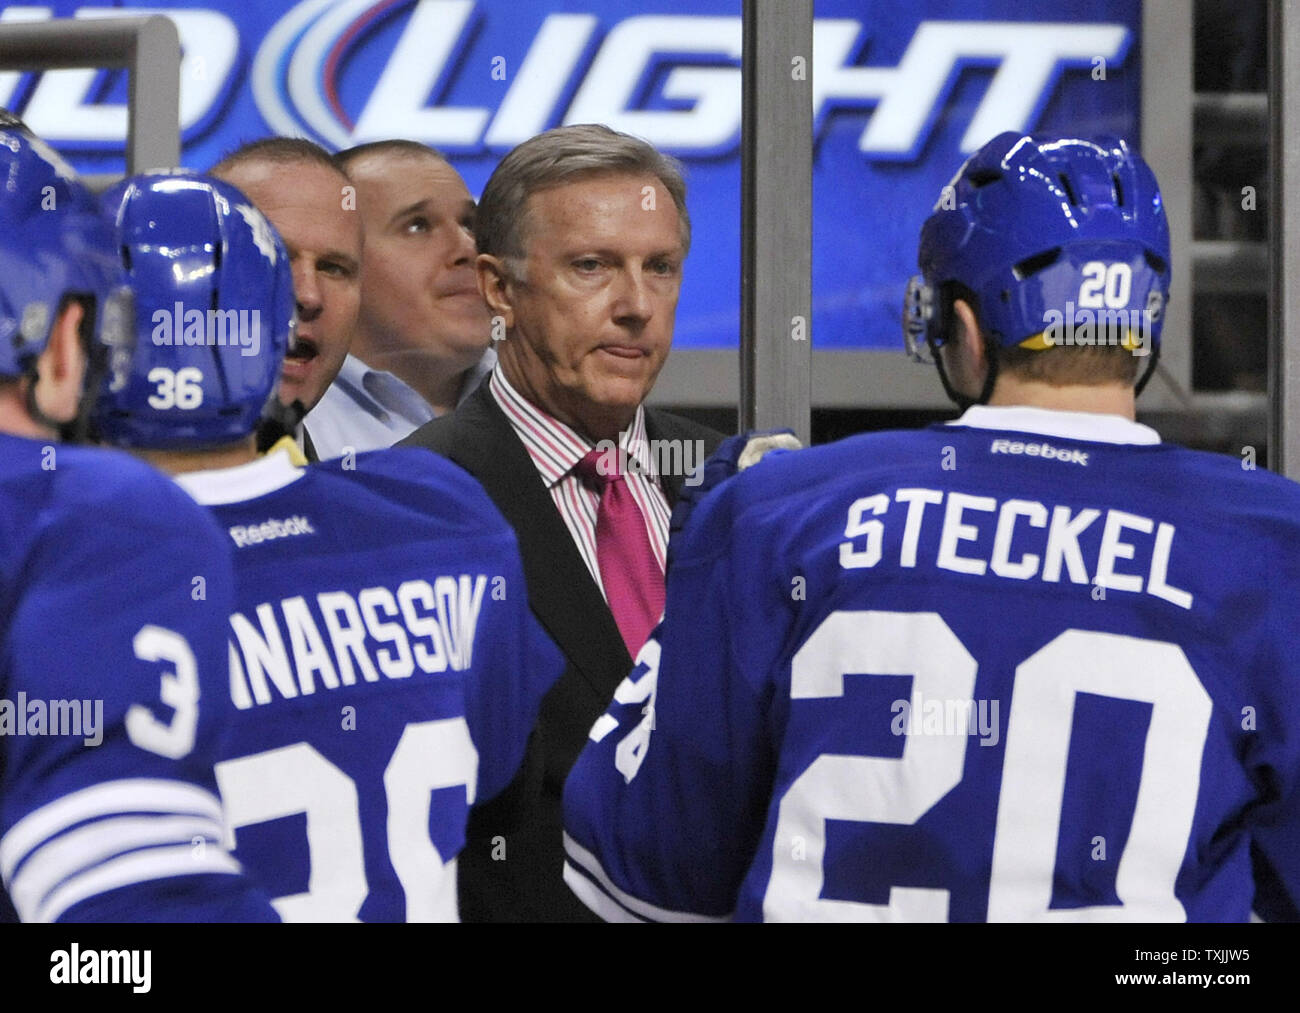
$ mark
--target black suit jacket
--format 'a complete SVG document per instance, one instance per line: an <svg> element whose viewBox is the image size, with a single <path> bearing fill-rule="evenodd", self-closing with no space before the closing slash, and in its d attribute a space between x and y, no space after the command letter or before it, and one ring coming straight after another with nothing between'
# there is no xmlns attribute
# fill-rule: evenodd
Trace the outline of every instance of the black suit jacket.
<svg viewBox="0 0 1300 1013"><path fill-rule="evenodd" d="M532 611L565 655L567 667L545 699L519 775L504 794L472 811L465 849L459 859L460 909L464 921L589 921L595 919L562 882L561 791L593 724L633 665L611 612L583 561L533 461L484 383L452 413L426 424L398 444L425 447L451 459L475 476L517 533ZM720 433L669 413L646 408L647 438L654 440L701 440L707 457L723 437ZM684 476L660 476L669 504L675 503Z"/></svg>

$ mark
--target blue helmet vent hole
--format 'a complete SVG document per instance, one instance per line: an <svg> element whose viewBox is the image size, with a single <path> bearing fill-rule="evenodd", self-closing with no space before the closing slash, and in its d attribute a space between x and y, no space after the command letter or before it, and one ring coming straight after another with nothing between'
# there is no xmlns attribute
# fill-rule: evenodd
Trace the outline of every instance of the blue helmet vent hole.
<svg viewBox="0 0 1300 1013"><path fill-rule="evenodd" d="M1013 272L1016 279L1022 281L1055 263L1062 251L1057 247L1022 260L1014 265Z"/></svg>

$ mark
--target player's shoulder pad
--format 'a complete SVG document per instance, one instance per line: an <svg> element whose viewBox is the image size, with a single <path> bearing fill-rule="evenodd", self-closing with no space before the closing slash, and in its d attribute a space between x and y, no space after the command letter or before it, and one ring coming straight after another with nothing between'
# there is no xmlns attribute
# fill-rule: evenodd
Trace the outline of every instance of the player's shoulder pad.
<svg viewBox="0 0 1300 1013"><path fill-rule="evenodd" d="M760 468L748 468L737 477L748 483L748 497L759 499L783 498L806 499L810 492L823 484L848 480L871 470L894 470L905 464L915 464L921 455L920 449L934 438L924 431L899 432L884 431L854 435L834 442L787 453L773 453L764 457Z"/></svg>
<svg viewBox="0 0 1300 1013"><path fill-rule="evenodd" d="M751 515L767 520L772 516L772 504L789 493L790 489L774 479L774 475L784 470L780 466L808 454L808 450L791 451L766 455L762 460L740 472L727 474L723 480L701 485L702 492L689 501L689 511L675 507L670 545L671 567L709 561L728 551L735 537L748 537L747 517Z"/></svg>
<svg viewBox="0 0 1300 1013"><path fill-rule="evenodd" d="M1206 504L1216 512L1276 516L1290 521L1300 528L1300 484L1265 468L1251 455L1236 456L1175 446L1177 462L1191 484L1199 485L1209 499Z"/></svg>
<svg viewBox="0 0 1300 1013"><path fill-rule="evenodd" d="M688 475L680 489L669 519L668 568L674 564L683 532L701 502L720 485L740 472L754 466L766 457L798 449L802 446L790 429L745 432L724 439L696 471Z"/></svg>
<svg viewBox="0 0 1300 1013"><path fill-rule="evenodd" d="M928 456L918 451L936 438L925 431L863 433L821 446L766 454L756 466L748 467L720 483L701 500L680 538L679 559L689 555L699 559L711 555L710 547L728 544L733 533L745 532L744 537L753 539L757 528L779 531L798 520L817 491L838 483L853 482L876 468L890 473Z"/></svg>
<svg viewBox="0 0 1300 1013"><path fill-rule="evenodd" d="M210 512L199 505L170 477L126 452L115 449L54 444L54 463L50 470L53 479L51 506L66 514L77 514L100 530L120 532L127 528L179 532L201 536L209 535L224 547L225 540Z"/></svg>
<svg viewBox="0 0 1300 1013"><path fill-rule="evenodd" d="M441 455L419 447L396 447L359 453L349 458L338 458L312 464L308 467L319 474L339 477L401 506L417 508L426 515L462 528L469 527L483 531L510 530L508 524L479 482L463 468Z"/></svg>

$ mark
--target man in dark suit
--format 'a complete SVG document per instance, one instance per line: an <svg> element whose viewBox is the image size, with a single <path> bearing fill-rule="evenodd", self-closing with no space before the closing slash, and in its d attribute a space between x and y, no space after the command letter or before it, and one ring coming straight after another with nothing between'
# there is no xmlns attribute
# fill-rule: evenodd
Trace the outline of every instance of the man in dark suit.
<svg viewBox="0 0 1300 1013"><path fill-rule="evenodd" d="M682 268L691 237L680 167L641 140L593 124L553 129L519 145L502 160L484 190L475 223L479 288L491 309L499 359L495 372L453 413L428 423L402 442L440 452L474 474L518 533L532 610L568 658L566 671L544 701L523 771L504 795L474 814L459 866L461 917L467 921L592 921L564 883L560 800L563 784L595 720L602 714L661 612L669 514L681 488L722 436L712 430L643 405L669 351Z"/></svg>

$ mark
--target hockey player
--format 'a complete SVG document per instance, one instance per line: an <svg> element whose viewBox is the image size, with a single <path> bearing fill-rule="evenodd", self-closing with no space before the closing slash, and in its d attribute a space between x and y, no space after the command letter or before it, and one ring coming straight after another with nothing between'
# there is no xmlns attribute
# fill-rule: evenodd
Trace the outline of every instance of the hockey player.
<svg viewBox="0 0 1300 1013"><path fill-rule="evenodd" d="M108 195L136 295L137 353L127 382L105 393L97 417L102 435L158 464L215 513L235 555L237 594L230 620L230 697L236 709L215 771L234 833L235 853L266 886L285 921L423 921L456 919L456 861L470 804L505 788L519 764L542 695L560 671L559 655L531 617L514 535L475 482L447 460L419 451L382 451L300 468L280 448L259 459L254 448L254 428L274 392L292 327L294 296L286 250L265 219L236 188L210 177L158 174L131 179Z"/></svg>
<svg viewBox="0 0 1300 1013"><path fill-rule="evenodd" d="M1300 884L1300 673L1293 632L1300 601L1300 487L1235 460L1170 446L1134 418L1135 392L1155 361L1170 278L1168 233L1158 186L1148 167L1120 141L1002 134L965 163L921 230L920 275L908 286L908 344L932 349L947 391L968 408L958 421L919 432L869 434L764 460L704 497L674 554L664 622L600 721L565 787L567 882L609 920L1158 921L1296 918Z"/></svg>
<svg viewBox="0 0 1300 1013"><path fill-rule="evenodd" d="M0 123L0 404L0 525L4 532L0 561L0 876L0 920L149 921L275 920L275 912L223 847L223 826L212 772L217 718L227 704L226 618L232 603L230 552L212 519L155 470L117 452L57 445L56 433L82 418L103 370L120 377L130 355L124 330L131 308L108 226L65 162L5 113Z"/></svg>

